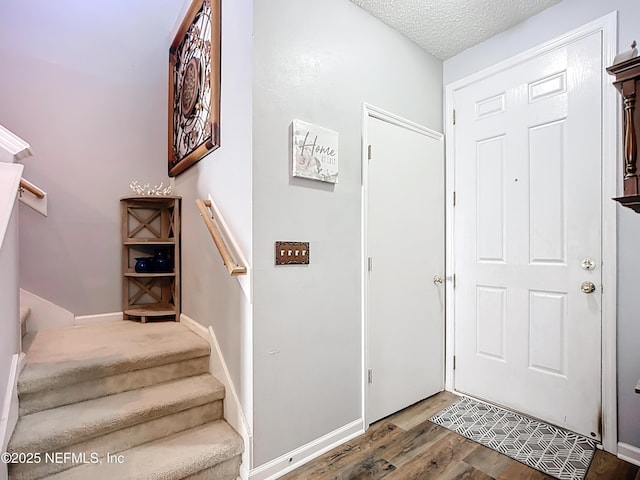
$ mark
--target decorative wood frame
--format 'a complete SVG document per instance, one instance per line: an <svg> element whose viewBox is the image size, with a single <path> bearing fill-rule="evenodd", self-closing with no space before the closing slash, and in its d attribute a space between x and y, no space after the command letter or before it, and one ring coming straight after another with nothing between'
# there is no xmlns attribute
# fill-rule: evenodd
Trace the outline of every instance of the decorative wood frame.
<svg viewBox="0 0 640 480"><path fill-rule="evenodd" d="M606 69L609 74L616 76L613 84L622 97L623 115L623 196L613 199L639 213L640 213L640 178L637 167L638 157L638 145L640 141L640 111L637 107L637 100L640 93L640 57L635 57L614 65Z"/></svg>
<svg viewBox="0 0 640 480"><path fill-rule="evenodd" d="M220 8L220 0L193 0L170 48L168 115L168 172L171 177L178 175L201 159L207 154L220 146L221 23Z"/></svg>

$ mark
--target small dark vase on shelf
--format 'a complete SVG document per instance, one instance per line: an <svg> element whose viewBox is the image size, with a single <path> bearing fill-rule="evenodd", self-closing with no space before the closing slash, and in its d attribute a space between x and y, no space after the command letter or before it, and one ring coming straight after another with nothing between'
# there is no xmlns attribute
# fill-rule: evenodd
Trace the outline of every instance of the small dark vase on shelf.
<svg viewBox="0 0 640 480"><path fill-rule="evenodd" d="M157 250L153 259L152 263L153 271L158 272L171 272L171 266L170 261L165 252L160 250Z"/></svg>
<svg viewBox="0 0 640 480"><path fill-rule="evenodd" d="M152 261L153 257L140 257L136 259L136 263L134 268L137 273L150 273L153 269Z"/></svg>

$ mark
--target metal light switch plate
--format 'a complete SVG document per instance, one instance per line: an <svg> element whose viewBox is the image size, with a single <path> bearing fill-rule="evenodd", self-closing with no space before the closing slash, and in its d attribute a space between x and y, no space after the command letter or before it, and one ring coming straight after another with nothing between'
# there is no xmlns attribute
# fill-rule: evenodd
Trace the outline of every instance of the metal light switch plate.
<svg viewBox="0 0 640 480"><path fill-rule="evenodd" d="M309 264L309 242L291 242L275 241L275 265L286 265Z"/></svg>

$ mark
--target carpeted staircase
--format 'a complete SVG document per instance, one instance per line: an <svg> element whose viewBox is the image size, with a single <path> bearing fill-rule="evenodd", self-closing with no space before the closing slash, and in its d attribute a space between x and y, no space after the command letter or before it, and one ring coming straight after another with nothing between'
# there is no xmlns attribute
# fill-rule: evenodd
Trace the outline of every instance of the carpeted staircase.
<svg viewBox="0 0 640 480"><path fill-rule="evenodd" d="M23 344L28 346L25 366L18 379L20 417L8 448L9 453L28 453L21 456L21 462L9 465L9 480L33 480L43 478L59 480L161 480L185 479L194 480L235 480L238 476L243 447L241 438L223 419L224 386L208 373L210 348L208 344L179 323L169 322L143 324L123 321L28 333Z"/></svg>

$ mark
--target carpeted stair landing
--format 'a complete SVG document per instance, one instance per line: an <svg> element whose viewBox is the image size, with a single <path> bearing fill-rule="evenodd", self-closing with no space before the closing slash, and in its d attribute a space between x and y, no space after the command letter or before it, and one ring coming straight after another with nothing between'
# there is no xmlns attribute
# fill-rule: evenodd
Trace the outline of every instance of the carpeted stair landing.
<svg viewBox="0 0 640 480"><path fill-rule="evenodd" d="M20 417L7 451L23 461L9 465L9 480L36 480L42 478L60 480L153 480L236 480L243 448L241 437L223 420L224 386L208 373L209 345L179 323L169 322L144 324L124 321L74 327L27 334L29 347L24 368L19 377Z"/></svg>

